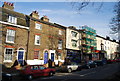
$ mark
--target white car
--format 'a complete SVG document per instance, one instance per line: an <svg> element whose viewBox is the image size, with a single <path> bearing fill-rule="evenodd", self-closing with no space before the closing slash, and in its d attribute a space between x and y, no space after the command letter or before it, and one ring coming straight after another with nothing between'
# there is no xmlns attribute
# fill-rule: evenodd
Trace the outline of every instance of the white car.
<svg viewBox="0 0 120 81"><path fill-rule="evenodd" d="M78 63L70 62L72 63L62 64L59 68L59 70L62 71L66 71L70 73L71 72L77 70L81 70L81 65L77 64Z"/></svg>

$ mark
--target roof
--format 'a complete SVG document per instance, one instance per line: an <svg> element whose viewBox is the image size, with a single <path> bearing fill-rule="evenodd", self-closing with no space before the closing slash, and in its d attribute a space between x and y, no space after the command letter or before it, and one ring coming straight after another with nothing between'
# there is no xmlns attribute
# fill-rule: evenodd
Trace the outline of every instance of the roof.
<svg viewBox="0 0 120 81"><path fill-rule="evenodd" d="M17 17L24 18L26 17L24 14L16 12L12 10L6 9L2 7L0 7L0 11L1 9L3 13L6 13Z"/></svg>
<svg viewBox="0 0 120 81"><path fill-rule="evenodd" d="M107 40L108 40L108 39L106 39L106 38L99 35L96 35L96 37L99 37L105 40ZM113 39L114 40L110 40L109 38L109 41L114 42L119 44L119 42L117 42Z"/></svg>
<svg viewBox="0 0 120 81"><path fill-rule="evenodd" d="M26 16L35 21L36 21L49 25L63 29L66 29L66 27L58 24L56 23L47 22L40 19L37 19L32 17L28 15L26 15Z"/></svg>

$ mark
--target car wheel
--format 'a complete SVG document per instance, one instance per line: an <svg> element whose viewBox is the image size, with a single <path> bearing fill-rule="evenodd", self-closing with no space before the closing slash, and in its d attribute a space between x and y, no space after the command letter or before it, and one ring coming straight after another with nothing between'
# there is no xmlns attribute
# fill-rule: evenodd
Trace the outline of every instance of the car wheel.
<svg viewBox="0 0 120 81"><path fill-rule="evenodd" d="M33 76L32 75L28 75L27 78L28 80L32 80L33 78Z"/></svg>
<svg viewBox="0 0 120 81"><path fill-rule="evenodd" d="M49 76L53 76L54 74L55 73L51 72L50 71Z"/></svg>
<svg viewBox="0 0 120 81"><path fill-rule="evenodd" d="M72 71L71 67L70 69L69 67L68 72L71 73Z"/></svg>

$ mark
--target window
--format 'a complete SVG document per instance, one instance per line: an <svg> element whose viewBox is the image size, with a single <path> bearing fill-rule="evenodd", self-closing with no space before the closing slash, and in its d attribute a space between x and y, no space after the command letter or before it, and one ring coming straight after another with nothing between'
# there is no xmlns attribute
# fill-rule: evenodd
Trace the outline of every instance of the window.
<svg viewBox="0 0 120 81"><path fill-rule="evenodd" d="M12 61L13 48L5 48L4 60L7 61Z"/></svg>
<svg viewBox="0 0 120 81"><path fill-rule="evenodd" d="M59 35L62 35L62 30L59 30Z"/></svg>
<svg viewBox="0 0 120 81"><path fill-rule="evenodd" d="M34 52L34 59L38 59L39 57L39 52L40 51L36 50Z"/></svg>
<svg viewBox="0 0 120 81"><path fill-rule="evenodd" d="M62 45L63 41L61 40L59 40L58 43L58 49L62 49Z"/></svg>
<svg viewBox="0 0 120 81"><path fill-rule="evenodd" d="M38 70L38 66L31 66L31 69L34 70Z"/></svg>
<svg viewBox="0 0 120 81"><path fill-rule="evenodd" d="M39 66L40 71L41 70L45 69L47 68L43 66Z"/></svg>
<svg viewBox="0 0 120 81"><path fill-rule="evenodd" d="M59 60L63 58L62 53L58 53L58 60Z"/></svg>
<svg viewBox="0 0 120 81"><path fill-rule="evenodd" d="M42 29L42 25L37 23L35 24L35 28L41 30Z"/></svg>
<svg viewBox="0 0 120 81"><path fill-rule="evenodd" d="M72 31L71 33L73 37L76 37L77 36L77 32Z"/></svg>
<svg viewBox="0 0 120 81"><path fill-rule="evenodd" d="M17 24L17 18L12 16L9 16L8 22L12 23Z"/></svg>
<svg viewBox="0 0 120 81"><path fill-rule="evenodd" d="M15 30L13 30L7 29L7 31L6 42L13 43L14 43L15 35Z"/></svg>
<svg viewBox="0 0 120 81"><path fill-rule="evenodd" d="M70 41L72 42L72 46L75 47L77 47L77 41L75 40Z"/></svg>
<svg viewBox="0 0 120 81"><path fill-rule="evenodd" d="M35 45L40 45L40 36L39 35L35 35Z"/></svg>

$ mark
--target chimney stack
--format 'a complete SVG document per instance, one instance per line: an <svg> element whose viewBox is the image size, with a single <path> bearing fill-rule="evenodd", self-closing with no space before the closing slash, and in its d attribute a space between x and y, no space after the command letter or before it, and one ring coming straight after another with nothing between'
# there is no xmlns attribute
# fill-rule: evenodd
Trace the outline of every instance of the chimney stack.
<svg viewBox="0 0 120 81"><path fill-rule="evenodd" d="M116 42L115 38L114 40L113 38L113 42Z"/></svg>
<svg viewBox="0 0 120 81"><path fill-rule="evenodd" d="M14 4L9 2L4 2L3 6L2 7L6 9L13 10L14 10Z"/></svg>
<svg viewBox="0 0 120 81"><path fill-rule="evenodd" d="M30 16L35 18L38 19L39 19L39 16L37 11L33 11L30 15Z"/></svg>
<svg viewBox="0 0 120 81"><path fill-rule="evenodd" d="M48 22L49 22L49 21L48 17L44 15L41 19L42 20Z"/></svg>
<svg viewBox="0 0 120 81"><path fill-rule="evenodd" d="M110 37L108 36L105 37L107 38L105 39L110 40Z"/></svg>

